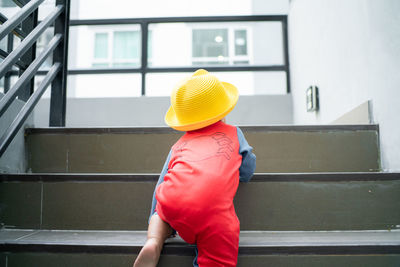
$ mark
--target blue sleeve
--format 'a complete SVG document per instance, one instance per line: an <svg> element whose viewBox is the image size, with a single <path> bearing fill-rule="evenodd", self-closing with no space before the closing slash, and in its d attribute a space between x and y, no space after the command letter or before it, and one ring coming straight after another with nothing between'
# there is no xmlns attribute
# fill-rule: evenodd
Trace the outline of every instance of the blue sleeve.
<svg viewBox="0 0 400 267"><path fill-rule="evenodd" d="M156 190L159 185L164 181L164 177L166 174L168 170L168 166L171 156L171 152L173 151L170 151L165 162L162 170L160 175L156 186L154 191L153 196L151 210L149 220L154 213L156 207L157 201L155 197L156 193Z"/></svg>
<svg viewBox="0 0 400 267"><path fill-rule="evenodd" d="M256 166L256 157L252 151L253 149L248 143L239 127L237 127L237 133L239 144L240 145L239 152L242 156L242 161L241 165L239 169L240 179L241 182L249 182L254 173Z"/></svg>

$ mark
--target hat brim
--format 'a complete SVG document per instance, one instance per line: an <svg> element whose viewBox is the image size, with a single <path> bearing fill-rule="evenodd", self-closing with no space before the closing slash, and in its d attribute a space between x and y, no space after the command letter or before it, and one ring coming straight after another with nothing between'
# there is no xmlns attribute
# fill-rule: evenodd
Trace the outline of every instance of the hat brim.
<svg viewBox="0 0 400 267"><path fill-rule="evenodd" d="M165 121L167 125L176 130L181 131L190 131L202 128L210 125L224 118L228 114L230 113L235 106L238 100L239 94L237 88L232 84L225 82L221 82L226 90L226 93L228 97L230 102L228 107L225 111L218 115L214 117L205 120L199 121L183 124L178 120L175 112L172 106L170 106L165 116Z"/></svg>

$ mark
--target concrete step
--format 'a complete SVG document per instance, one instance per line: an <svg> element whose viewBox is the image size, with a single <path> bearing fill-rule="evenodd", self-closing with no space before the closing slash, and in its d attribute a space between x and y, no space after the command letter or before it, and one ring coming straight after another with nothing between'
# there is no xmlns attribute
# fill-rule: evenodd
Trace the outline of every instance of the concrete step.
<svg viewBox="0 0 400 267"><path fill-rule="evenodd" d="M301 230L305 231L320 230L382 230L400 228L400 173L367 173L315 173L293 174L256 174L249 184L240 183L235 200L235 206L243 230L269 230L278 231ZM159 175L153 174L0 174L0 221L3 225L19 228L109 230L146 230L153 191Z"/></svg>
<svg viewBox="0 0 400 267"><path fill-rule="evenodd" d="M182 133L165 127L154 127L152 128L57 128L27 129L26 136L30 171L37 173L55 172L62 173L155 173L160 172L170 148ZM248 141L252 145L257 156L257 172L268 172L273 173L288 172L292 173L301 172L357 172L380 171L379 142L379 125L319 125L317 126L263 126L241 127Z"/></svg>
<svg viewBox="0 0 400 267"><path fill-rule="evenodd" d="M273 231L242 231L240 235L238 266L360 266L397 266L400 261L400 230L391 231L326 231L322 232L314 231L285 232ZM0 254L7 263L7 267L40 266L130 266L146 240L146 231L99 231L19 230L1 229L0 234ZM162 253L159 266L190 266L194 256L194 247L187 244L178 237L167 240Z"/></svg>

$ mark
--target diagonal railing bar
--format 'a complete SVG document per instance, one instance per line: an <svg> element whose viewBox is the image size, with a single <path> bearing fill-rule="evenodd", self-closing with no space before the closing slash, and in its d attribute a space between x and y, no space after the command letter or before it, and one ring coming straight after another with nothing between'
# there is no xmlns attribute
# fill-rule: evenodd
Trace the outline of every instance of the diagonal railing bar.
<svg viewBox="0 0 400 267"><path fill-rule="evenodd" d="M18 59L15 63L18 67L22 69L26 69L28 66L27 64L22 61L23 60ZM1 49L0 50L0 58L5 59L9 54L9 53Z"/></svg>
<svg viewBox="0 0 400 267"><path fill-rule="evenodd" d="M27 17L34 11L38 8L38 6L45 0L31 0L29 3L24 6L12 17L8 19L5 23L0 26L0 40L2 39L15 28Z"/></svg>
<svg viewBox="0 0 400 267"><path fill-rule="evenodd" d="M31 80L31 79L36 73L39 68L46 59L55 49L62 39L62 34L58 34L54 36L45 49L31 64L21 76L14 86L4 96L0 101L0 116L2 116L6 110L11 104L14 100L19 91L25 84Z"/></svg>
<svg viewBox="0 0 400 267"><path fill-rule="evenodd" d="M12 30L12 31L16 36L22 39L26 37L27 34L18 27L17 27ZM7 17L0 12L0 24L4 24L8 19Z"/></svg>
<svg viewBox="0 0 400 267"><path fill-rule="evenodd" d="M16 117L13 122L6 131L0 139L0 157L6 150L19 130L22 126L45 91L54 79L61 69L61 63L55 63L49 71L37 89L26 103Z"/></svg>
<svg viewBox="0 0 400 267"><path fill-rule="evenodd" d="M14 51L10 53L8 57L4 60L0 66L0 78L4 76L4 75L19 58L24 52L26 52L39 37L48 27L60 14L64 8L62 5L58 5L50 14L50 15L39 24L21 43Z"/></svg>

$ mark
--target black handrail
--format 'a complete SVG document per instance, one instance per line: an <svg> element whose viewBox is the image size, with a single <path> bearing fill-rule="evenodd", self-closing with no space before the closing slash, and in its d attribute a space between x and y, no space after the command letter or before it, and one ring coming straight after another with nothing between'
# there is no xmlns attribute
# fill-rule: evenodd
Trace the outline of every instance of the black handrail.
<svg viewBox="0 0 400 267"><path fill-rule="evenodd" d="M70 0L56 0L56 5L53 11L42 21L37 26L37 14L39 5L45 0L13 0L22 9L9 19L5 20L4 14L1 19L3 23L0 27L0 40L9 35L7 51L0 50L0 56L5 59L0 65L0 78L7 77L16 71L11 68L15 66L20 69L18 72L20 76L14 86L9 90L5 89L5 95L0 100L0 117L5 113L7 109L18 96L21 97L20 93L25 92L26 86L30 82L28 95L26 102L11 124L0 138L0 157L1 157L32 111L49 85L52 84L52 98L61 99L65 104L65 91L67 67L66 61L67 53L69 12ZM55 35L37 58L34 52L35 44L40 36L46 29L54 24L55 29ZM53 57L53 64L36 91L33 92L33 79L38 73L39 68L51 54ZM65 126L65 108L60 110L61 114L56 114L55 116L64 119L52 124L51 116L49 119L50 126ZM23 39L17 48L13 50L11 44L14 34ZM24 28L24 24L28 21L29 26ZM54 111L49 112L54 118ZM19 28L22 23L22 30Z"/></svg>

